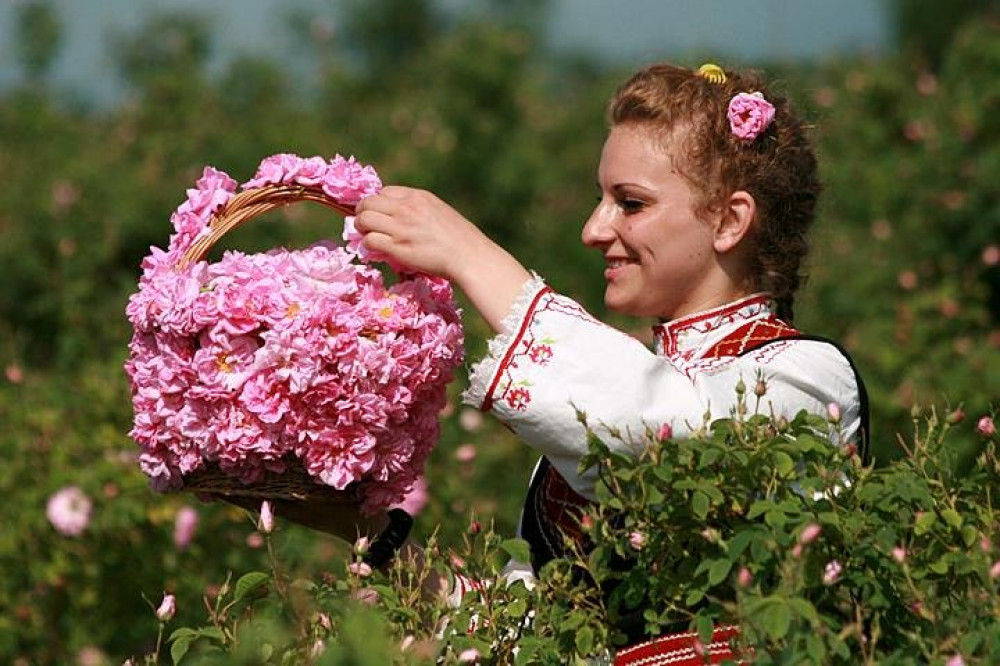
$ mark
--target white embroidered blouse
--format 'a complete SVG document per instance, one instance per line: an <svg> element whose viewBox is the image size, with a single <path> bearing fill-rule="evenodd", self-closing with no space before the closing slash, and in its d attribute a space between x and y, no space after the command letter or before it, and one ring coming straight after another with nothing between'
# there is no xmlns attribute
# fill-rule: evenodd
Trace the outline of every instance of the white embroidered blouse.
<svg viewBox="0 0 1000 666"><path fill-rule="evenodd" d="M588 449L586 430L577 417L577 409L586 415L588 425L599 434L614 427L623 438L602 437L608 447L641 447L646 432L668 423L674 437L684 437L708 421L730 416L737 403L736 385L741 379L750 393L761 378L767 384L760 411L790 418L803 409L822 415L833 402L840 408L843 442L858 440L865 418L863 393L852 365L839 348L825 341L801 338L799 332L774 317L767 294L756 294L714 309L686 316L655 327L655 345L652 351L636 339L595 319L573 300L550 290L538 276L526 282L521 294L503 323L501 332L490 341L488 355L474 366L464 401L492 413L547 459L558 475L583 500L593 500L596 470L580 476L577 464ZM504 579L534 582L532 565L512 560L505 569ZM456 606L464 593L482 584L457 574L450 600ZM540 494L559 494L559 488L549 487ZM545 485L540 463L534 475ZM534 513L545 513L547 507L540 505Z"/></svg>
<svg viewBox="0 0 1000 666"><path fill-rule="evenodd" d="M655 327L654 352L637 340L595 319L573 300L549 289L539 277L526 282L521 295L504 322L503 331L490 342L488 356L474 367L464 401L492 413L511 428L522 440L544 455L577 493L592 500L596 471L580 477L576 467L587 450L586 431L577 418L577 409L585 414L589 425L601 435L602 428L617 428L625 441L603 437L609 446L627 447L640 445L646 432L668 423L675 437L682 437L703 425L706 416L711 420L730 416L737 400L736 385L741 378L750 393L760 377L767 384L760 411L790 418L803 409L823 415L832 402L840 408L844 441L854 440L862 423L862 407L859 387L851 363L835 345L811 339L777 339L799 333L773 316L766 294L757 294L714 309L686 316Z"/></svg>

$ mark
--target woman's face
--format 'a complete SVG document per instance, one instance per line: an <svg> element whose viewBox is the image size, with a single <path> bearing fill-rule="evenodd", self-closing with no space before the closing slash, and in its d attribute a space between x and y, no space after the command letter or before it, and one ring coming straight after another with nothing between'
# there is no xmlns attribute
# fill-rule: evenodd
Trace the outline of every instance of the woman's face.
<svg viewBox="0 0 1000 666"><path fill-rule="evenodd" d="M584 244L601 251L606 261L605 276L606 282L605 303L610 309L630 315L671 319L726 303L732 299L732 284L719 264L714 245L714 217L700 218L695 214L696 193L686 179L675 169L669 141L641 125L619 125L612 129L603 147L598 171L599 202L581 232Z"/></svg>

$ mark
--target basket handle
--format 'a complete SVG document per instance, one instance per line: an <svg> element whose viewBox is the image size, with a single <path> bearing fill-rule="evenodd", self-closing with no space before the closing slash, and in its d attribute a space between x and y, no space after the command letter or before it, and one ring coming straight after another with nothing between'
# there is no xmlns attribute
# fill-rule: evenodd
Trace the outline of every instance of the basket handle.
<svg viewBox="0 0 1000 666"><path fill-rule="evenodd" d="M210 233L197 239L186 251L178 262L178 268L183 268L192 262L202 261L211 249L225 234L257 216L279 207L299 201L312 201L326 206L346 215L355 215L354 205L337 202L324 192L320 186L314 186L275 184L243 191L232 197L227 204L214 215L208 225Z"/></svg>

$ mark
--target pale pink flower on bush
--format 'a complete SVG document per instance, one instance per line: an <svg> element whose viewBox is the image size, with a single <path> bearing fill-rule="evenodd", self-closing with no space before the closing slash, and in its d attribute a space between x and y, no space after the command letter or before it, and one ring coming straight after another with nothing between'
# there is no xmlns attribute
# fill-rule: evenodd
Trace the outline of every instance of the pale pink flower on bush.
<svg viewBox="0 0 1000 666"><path fill-rule="evenodd" d="M459 653L458 658L459 662L464 663L473 663L477 661L480 657L480 653L474 648L468 648Z"/></svg>
<svg viewBox="0 0 1000 666"><path fill-rule="evenodd" d="M481 428L483 421L482 413L479 409L471 408L463 408L459 416L459 424L462 429L468 432L475 432Z"/></svg>
<svg viewBox="0 0 1000 666"><path fill-rule="evenodd" d="M5 376L8 381L13 384L19 384L23 382L24 376L22 367L18 364L12 364L7 365L5 368Z"/></svg>
<svg viewBox="0 0 1000 666"><path fill-rule="evenodd" d="M828 419L831 423L836 424L840 422L842 417L840 405L834 402L832 402L827 405L827 413Z"/></svg>
<svg viewBox="0 0 1000 666"><path fill-rule="evenodd" d="M58 491L49 498L46 509L46 516L56 530L66 536L79 536L87 527L91 518L92 503L85 493L77 486L68 486Z"/></svg>
<svg viewBox="0 0 1000 666"><path fill-rule="evenodd" d="M102 666L107 663L107 656L96 646L89 645L81 648L77 654L76 659L76 666Z"/></svg>
<svg viewBox="0 0 1000 666"><path fill-rule="evenodd" d="M994 562L989 571L989 576L991 580L1000 577L1000 561Z"/></svg>
<svg viewBox="0 0 1000 666"><path fill-rule="evenodd" d="M361 603L368 605L375 605L379 598L379 594L377 590L370 588L360 588L351 593L352 598L353 598Z"/></svg>
<svg viewBox="0 0 1000 666"><path fill-rule="evenodd" d="M897 546L892 549L891 554L892 558L898 563L902 563L906 560L907 552L905 548Z"/></svg>
<svg viewBox="0 0 1000 666"><path fill-rule="evenodd" d="M808 523L799 534L799 543L803 545L807 545L813 542L819 536L822 531L822 527L816 523Z"/></svg>
<svg viewBox="0 0 1000 666"><path fill-rule="evenodd" d="M670 440L673 436L673 429L671 423L664 423L659 426L657 431L656 436L659 441L663 441Z"/></svg>
<svg viewBox="0 0 1000 666"><path fill-rule="evenodd" d="M261 503L259 514L258 529L264 534L270 534L274 528L274 514L271 502L266 500Z"/></svg>
<svg viewBox="0 0 1000 666"><path fill-rule="evenodd" d="M976 429L979 434L985 437L992 437L996 432L996 428L993 419L989 416L983 416L978 420Z"/></svg>
<svg viewBox="0 0 1000 666"><path fill-rule="evenodd" d="M774 106L764 98L761 92L739 93L732 98L728 107L727 114L732 132L740 139L752 140L765 131L774 119L775 111Z"/></svg>
<svg viewBox="0 0 1000 666"><path fill-rule="evenodd" d="M228 250L217 263L195 262L178 269L180 256L206 229L214 214L235 195L236 183L224 173L208 167L171 219L176 229L167 250L153 248L143 262L139 290L129 300L126 313L135 330L125 368L130 380L135 417L130 434L140 447L139 462L155 490L166 491L181 488L185 476L210 464L246 483L254 483L270 471L279 473L296 458L317 481L340 489L358 483L366 513L399 503L414 484L441 430L437 416L446 402L445 388L462 359L462 330L450 283L440 278L416 275L387 287L380 272L347 250L325 241L295 252L280 249L253 255ZM338 156L329 161L283 154L266 158L243 190L279 183L321 188L342 203L353 204L378 191L382 184L372 168Z"/></svg>
<svg viewBox="0 0 1000 666"><path fill-rule="evenodd" d="M737 575L737 579L738 585L742 588L746 588L751 585L753 580L753 576L749 569L745 567L741 567Z"/></svg>
<svg viewBox="0 0 1000 666"><path fill-rule="evenodd" d="M372 570L371 566L364 562L351 562L348 566L349 571L360 578L366 578L372 574Z"/></svg>
<svg viewBox="0 0 1000 666"><path fill-rule="evenodd" d="M264 539L262 534L256 531L255 531L248 534L245 540L247 546L253 549L257 549L261 548L264 544Z"/></svg>
<svg viewBox="0 0 1000 666"><path fill-rule="evenodd" d="M822 579L823 585L832 585L838 581L843 569L842 564L836 560L831 560L825 567Z"/></svg>
<svg viewBox="0 0 1000 666"><path fill-rule="evenodd" d="M157 619L162 622L169 622L174 616L176 612L176 601L174 595L165 593L160 605L155 612Z"/></svg>
<svg viewBox="0 0 1000 666"><path fill-rule="evenodd" d="M641 532L636 531L629 534L629 543L630 547L637 551L641 550L645 547L646 541L645 535Z"/></svg>
<svg viewBox="0 0 1000 666"><path fill-rule="evenodd" d="M468 463L473 461L477 456L477 451L476 446L470 443L465 443L467 444L460 445L455 451L454 455L456 460L463 463Z"/></svg>
<svg viewBox="0 0 1000 666"><path fill-rule="evenodd" d="M369 551L370 545L370 539L366 536L361 536L354 542L353 551L356 555L363 556Z"/></svg>
<svg viewBox="0 0 1000 666"><path fill-rule="evenodd" d="M178 511L175 518L175 522L173 539L176 547L180 550L186 549L192 541L199 521L199 515L196 509L189 506L183 506Z"/></svg>
<svg viewBox="0 0 1000 666"><path fill-rule="evenodd" d="M965 662L961 654L957 654L947 660L946 666L965 666Z"/></svg>
<svg viewBox="0 0 1000 666"><path fill-rule="evenodd" d="M981 257L983 264L991 267L1000 264L1000 245L993 244L983 248L981 255Z"/></svg>

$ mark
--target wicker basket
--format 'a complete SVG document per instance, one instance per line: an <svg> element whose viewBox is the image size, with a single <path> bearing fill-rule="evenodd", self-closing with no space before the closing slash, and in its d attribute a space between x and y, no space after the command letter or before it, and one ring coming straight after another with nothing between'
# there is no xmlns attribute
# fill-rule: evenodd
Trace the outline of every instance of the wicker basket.
<svg viewBox="0 0 1000 666"><path fill-rule="evenodd" d="M285 472L268 472L261 480L249 485L224 472L216 465L209 465L186 476L181 491L225 497L253 498L276 500L291 500L303 502L320 501L324 503L356 503L360 501L360 486L354 483L341 491L312 478L298 458L291 456L283 460ZM218 241L226 234L257 216L283 206L302 201L309 201L324 205L346 215L354 215L354 207L332 200L319 186L313 187L298 185L268 185L239 193L214 215L209 225L210 233L199 239L188 249L178 264L179 268L203 260Z"/></svg>

